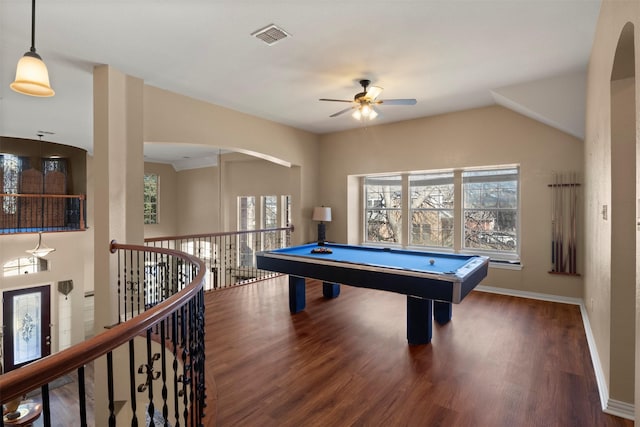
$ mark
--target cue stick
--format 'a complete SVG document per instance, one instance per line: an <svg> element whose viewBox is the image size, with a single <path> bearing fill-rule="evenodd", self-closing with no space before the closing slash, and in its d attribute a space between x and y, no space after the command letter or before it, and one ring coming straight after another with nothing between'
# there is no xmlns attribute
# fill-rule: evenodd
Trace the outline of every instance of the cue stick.
<svg viewBox="0 0 640 427"><path fill-rule="evenodd" d="M556 220L555 229L555 262L554 271L557 272L559 271L559 235L558 237L559 229L558 217L559 201L559 192L558 194L559 186L559 178L557 172L554 177L554 188L555 210L555 222Z"/></svg>
<svg viewBox="0 0 640 427"><path fill-rule="evenodd" d="M568 243L569 241L568 250L568 272L572 274L573 264L573 256L572 258L573 248L574 245L572 232L573 214L572 198L573 190L573 173L569 173L568 202L568 216L569 214L568 223Z"/></svg>
<svg viewBox="0 0 640 427"><path fill-rule="evenodd" d="M555 226L556 228L555 207L555 171L552 174L553 180L552 178L551 193L551 232L552 236L551 249L551 257L552 271L555 271L555 245L556 239L555 232L556 234Z"/></svg>
<svg viewBox="0 0 640 427"><path fill-rule="evenodd" d="M561 172L559 182L560 180L559 195L559 242L559 271L564 272L564 265L565 267L564 258L564 217L563 213L564 197L563 185L564 181L564 176Z"/></svg>
<svg viewBox="0 0 640 427"><path fill-rule="evenodd" d="M578 272L578 250L577 246L578 240L578 172L576 172L575 176L573 194L573 272L574 274Z"/></svg>
<svg viewBox="0 0 640 427"><path fill-rule="evenodd" d="M558 182L559 178L557 172L554 176L554 188L555 210L555 221L556 221L554 233L555 237L555 260L554 271L557 272L559 271L558 266L559 255L558 252L559 245L558 234L559 227L558 220Z"/></svg>

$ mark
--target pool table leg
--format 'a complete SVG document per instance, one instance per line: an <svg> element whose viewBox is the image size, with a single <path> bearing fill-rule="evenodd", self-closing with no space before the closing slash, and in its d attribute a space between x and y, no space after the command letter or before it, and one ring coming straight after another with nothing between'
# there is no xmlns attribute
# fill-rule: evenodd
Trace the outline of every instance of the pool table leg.
<svg viewBox="0 0 640 427"><path fill-rule="evenodd" d="M409 344L414 345L425 344L430 343L432 336L432 329L433 301L428 299L424 299L411 296L407 296L407 339Z"/></svg>
<svg viewBox="0 0 640 427"><path fill-rule="evenodd" d="M289 304L290 312L294 314L304 310L306 305L306 293L305 278L291 275L289 277Z"/></svg>
<svg viewBox="0 0 640 427"><path fill-rule="evenodd" d="M434 319L440 324L444 324L450 321L452 317L452 304L450 303L438 301L434 301Z"/></svg>
<svg viewBox="0 0 640 427"><path fill-rule="evenodd" d="M340 286L339 284L327 282L323 282L323 295L324 297L329 299L338 297L340 293Z"/></svg>

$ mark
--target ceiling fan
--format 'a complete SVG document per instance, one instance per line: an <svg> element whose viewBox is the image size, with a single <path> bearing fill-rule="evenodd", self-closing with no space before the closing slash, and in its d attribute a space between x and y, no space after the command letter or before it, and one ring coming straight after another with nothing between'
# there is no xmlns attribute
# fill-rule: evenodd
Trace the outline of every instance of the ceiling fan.
<svg viewBox="0 0 640 427"><path fill-rule="evenodd" d="M352 106L337 112L328 117L335 117L354 109L352 116L358 120L367 119L372 119L379 116L375 106L380 105L414 105L417 103L416 99L392 99L384 100L378 99L383 89L376 86L370 86L370 80L362 79L360 83L364 90L356 94L353 100L328 99L323 98L319 101L345 102L354 104Z"/></svg>

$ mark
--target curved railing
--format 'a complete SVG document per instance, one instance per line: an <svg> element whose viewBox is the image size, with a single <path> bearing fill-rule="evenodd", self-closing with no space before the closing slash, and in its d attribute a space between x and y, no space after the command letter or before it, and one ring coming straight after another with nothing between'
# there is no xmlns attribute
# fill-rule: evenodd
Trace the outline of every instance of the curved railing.
<svg viewBox="0 0 640 427"><path fill-rule="evenodd" d="M203 262L194 256L172 250L113 243L110 251L118 255L118 305L121 322L99 334L81 343L0 376L0 403L6 403L38 388L42 390L42 418L45 426L51 425L49 402L49 383L77 369L79 410L77 415L78 425L87 425L84 376L84 365L106 355L106 373L95 369L95 378L103 378L107 388L109 418L95 425L116 425L115 402L124 399L130 418L122 424L137 425L139 417L166 420L168 425L201 426L205 415L207 378L204 371L204 305L203 280L205 269ZM114 353L122 360L120 352L128 355L128 365L114 370Z"/></svg>
<svg viewBox="0 0 640 427"><path fill-rule="evenodd" d="M275 249L291 246L291 234L294 230L293 225L285 227L198 234L149 238L145 238L145 244L149 246L167 248L177 250L194 255L205 262L206 269L205 280L205 291L226 288L276 275L275 273L258 269L255 260L256 252Z"/></svg>

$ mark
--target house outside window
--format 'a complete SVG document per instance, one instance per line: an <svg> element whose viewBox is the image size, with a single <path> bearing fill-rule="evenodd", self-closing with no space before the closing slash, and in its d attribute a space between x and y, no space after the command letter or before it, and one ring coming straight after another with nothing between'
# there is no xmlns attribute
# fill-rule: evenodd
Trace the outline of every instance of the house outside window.
<svg viewBox="0 0 640 427"><path fill-rule="evenodd" d="M159 182L159 176L156 174L144 174L144 224L158 224L158 216Z"/></svg>
<svg viewBox="0 0 640 427"><path fill-rule="evenodd" d="M376 243L380 242L401 243L402 229L402 200L403 188L401 175L392 175L388 176L376 176L366 177L364 181L365 213L365 242L372 242Z"/></svg>
<svg viewBox="0 0 640 427"><path fill-rule="evenodd" d="M411 230L409 244L438 247L453 248L454 238L454 172L444 173L419 174L409 175L410 207Z"/></svg>
<svg viewBox="0 0 640 427"><path fill-rule="evenodd" d="M515 253L518 247L518 198L519 174L517 168L505 169L469 171L462 172L464 206L463 211L463 240L465 249L474 250L483 250Z"/></svg>

